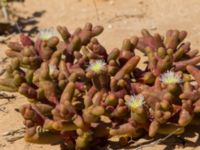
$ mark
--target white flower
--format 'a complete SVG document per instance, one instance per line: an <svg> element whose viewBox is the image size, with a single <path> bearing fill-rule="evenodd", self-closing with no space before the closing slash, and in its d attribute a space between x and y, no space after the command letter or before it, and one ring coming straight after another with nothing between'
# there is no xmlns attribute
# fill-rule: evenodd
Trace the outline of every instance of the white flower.
<svg viewBox="0 0 200 150"><path fill-rule="evenodd" d="M57 35L56 34L56 33L54 29L52 28L48 29L46 29L40 30L39 35L38 33L39 38L43 40L47 40L52 37Z"/></svg>
<svg viewBox="0 0 200 150"><path fill-rule="evenodd" d="M57 69L56 65L49 64L49 75L53 75L54 72L58 70Z"/></svg>
<svg viewBox="0 0 200 150"><path fill-rule="evenodd" d="M126 105L131 109L136 109L140 107L144 104L144 96L140 94L141 95L135 95L131 96L129 100L126 102Z"/></svg>
<svg viewBox="0 0 200 150"><path fill-rule="evenodd" d="M105 68L106 64L103 60L96 60L92 62L90 62L89 68L88 66L88 70L90 70L98 74L99 73Z"/></svg>
<svg viewBox="0 0 200 150"><path fill-rule="evenodd" d="M166 84L181 83L182 81L180 75L179 75L172 71L168 71L166 72L160 75L162 76L160 78L161 82L162 82Z"/></svg>

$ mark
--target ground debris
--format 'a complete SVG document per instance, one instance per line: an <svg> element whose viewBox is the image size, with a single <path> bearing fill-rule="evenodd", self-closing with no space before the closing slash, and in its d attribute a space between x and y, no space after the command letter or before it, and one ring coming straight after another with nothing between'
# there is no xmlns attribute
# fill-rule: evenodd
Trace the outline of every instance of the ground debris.
<svg viewBox="0 0 200 150"><path fill-rule="evenodd" d="M0 110L1 112L8 113L8 110L7 112L6 107L1 107Z"/></svg>
<svg viewBox="0 0 200 150"><path fill-rule="evenodd" d="M0 99L8 99L6 100L16 99L16 96L14 95L9 95L5 93L0 93Z"/></svg>
<svg viewBox="0 0 200 150"><path fill-rule="evenodd" d="M14 34L6 35L8 36L2 35L0 37L0 43L5 43L12 38L15 34L13 33Z"/></svg>
<svg viewBox="0 0 200 150"><path fill-rule="evenodd" d="M107 21L109 23L120 21L124 19L136 18L140 18L138 19L143 18L144 18L145 14L146 13L143 13L139 14L119 14L121 15L115 14L116 15Z"/></svg>
<svg viewBox="0 0 200 150"><path fill-rule="evenodd" d="M24 137L25 129L23 126L22 128L21 128L14 130L9 131L2 134L2 135L7 142L11 142L11 143L21 139Z"/></svg>
<svg viewBox="0 0 200 150"><path fill-rule="evenodd" d="M176 130L170 134L162 138L160 138L156 140L152 140L152 142L146 144L142 144L142 143L135 147L134 150L142 150L144 148L148 147L152 147L163 142L171 137L177 132L178 132L179 129ZM129 149L132 150L134 149Z"/></svg>
<svg viewBox="0 0 200 150"><path fill-rule="evenodd" d="M0 93L0 99L6 99L7 101L3 103L0 104L0 111L5 113L9 113L8 112L6 109L6 107L3 107L6 105L10 103L11 103L11 99L16 99L16 96L14 95L9 95L5 93Z"/></svg>

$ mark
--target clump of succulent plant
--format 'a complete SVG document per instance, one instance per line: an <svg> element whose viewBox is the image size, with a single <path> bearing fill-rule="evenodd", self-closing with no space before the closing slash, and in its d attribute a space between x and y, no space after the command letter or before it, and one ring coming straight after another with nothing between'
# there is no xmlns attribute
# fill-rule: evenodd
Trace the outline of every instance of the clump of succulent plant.
<svg viewBox="0 0 200 150"><path fill-rule="evenodd" d="M78 28L71 34L65 26L56 28L63 39L59 39L56 32L51 30L44 30L40 32L38 38L34 41L29 37L23 34L20 35L20 42L13 42L8 45L9 49L5 52L11 61L6 70L0 82L0 89L8 91L19 92L28 98L30 103L22 107L20 111L24 119L24 124L26 128L25 140L32 143L49 144L62 144L62 149L88 149L108 144L110 139L114 137L126 139L122 144L129 144L129 138L136 138L140 137L146 133L151 137L160 134L182 134L186 126L192 124L199 124L200 100L200 78L199 76L200 70L194 66L200 62L200 57L197 50L191 50L189 42L183 42L187 33L184 31L172 30L168 30L165 38L158 34L152 35L146 30L142 30L143 37L134 37L124 40L120 49L115 48L109 53L99 42L95 37L103 31L103 27L99 26L94 27L89 23L83 28ZM142 51L147 58L145 69L137 66L141 58L134 53L138 50Z"/></svg>

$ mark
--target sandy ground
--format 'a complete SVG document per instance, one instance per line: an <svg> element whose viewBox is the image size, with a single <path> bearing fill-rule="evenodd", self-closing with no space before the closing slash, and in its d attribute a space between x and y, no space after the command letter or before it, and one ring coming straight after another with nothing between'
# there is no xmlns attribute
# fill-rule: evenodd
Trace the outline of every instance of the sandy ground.
<svg viewBox="0 0 200 150"><path fill-rule="evenodd" d="M159 0L27 0L23 5L19 4L14 5L23 17L27 17L31 16L35 13L37 17L35 26L39 29L53 27L55 28L58 25L66 25L71 31L78 26L82 26L87 22L91 22L94 24L99 24L105 26L105 31L99 38L100 41L108 50L115 47L120 47L123 39L131 36L140 34L141 28L146 28L152 32L152 33L159 32L164 34L167 29L174 29L187 30L189 34L187 40L192 41L192 48L196 49L200 40L200 0L167 0L163 1ZM0 135L5 132L23 127L21 115L15 112L15 108L19 108L21 105L26 103L26 99L18 94L16 99L11 101L10 103L1 107L0 108L5 110L7 112L0 111ZM47 146L27 144L22 139L12 143L7 142L1 135L0 137L0 150L59 150L59 146ZM197 131L192 136L186 144L185 150L193 149L197 150L200 149L200 142L192 143L200 140ZM171 142L154 146L154 150L169 150L174 149L174 145L177 141L172 139ZM0 44L1 52L1 57L5 56L3 55L6 45ZM7 101L4 99L0 99L0 105ZM26 29L29 30L34 26L27 26ZM148 147L144 150L152 149L152 147ZM184 149L180 147L179 149Z"/></svg>

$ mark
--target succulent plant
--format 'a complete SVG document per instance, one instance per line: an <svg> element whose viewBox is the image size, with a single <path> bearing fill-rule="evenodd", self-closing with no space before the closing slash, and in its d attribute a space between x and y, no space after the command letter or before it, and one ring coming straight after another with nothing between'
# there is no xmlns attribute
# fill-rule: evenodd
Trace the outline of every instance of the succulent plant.
<svg viewBox="0 0 200 150"><path fill-rule="evenodd" d="M165 38L158 34L152 35L146 30L142 30L142 37L133 37L123 41L121 49L115 48L109 53L99 42L95 37L103 31L103 27L99 26L94 27L89 22L83 29L77 28L74 33L70 33L66 27L59 26L57 29L63 39L61 40L57 37L55 33L49 30L43 30L35 41L23 34L20 35L20 42L13 42L8 45L9 49L5 52L11 61L6 70L0 82L0 89L8 91L18 92L25 96L30 100L29 104L22 107L20 111L24 119L24 124L26 128L25 140L32 143L49 144L61 144L62 149L88 149L96 147L100 145L109 143L109 139L115 137L127 139L123 143L128 144L128 138L137 138L146 133L151 137L160 134L181 134L185 131L185 127L192 124L199 125L200 101L200 79L199 75L200 71L196 66L200 61L200 56L197 55L198 51L190 49L190 43L183 41L187 35L186 31L168 30ZM141 69L138 65L141 58L134 53L138 50L142 51L147 56L146 67Z"/></svg>

